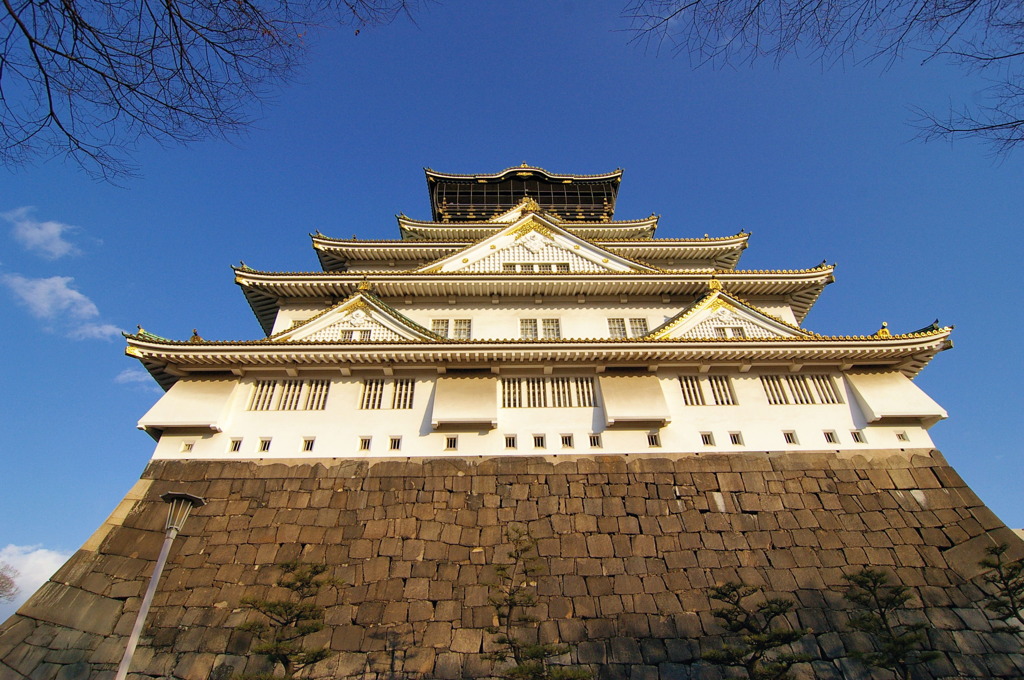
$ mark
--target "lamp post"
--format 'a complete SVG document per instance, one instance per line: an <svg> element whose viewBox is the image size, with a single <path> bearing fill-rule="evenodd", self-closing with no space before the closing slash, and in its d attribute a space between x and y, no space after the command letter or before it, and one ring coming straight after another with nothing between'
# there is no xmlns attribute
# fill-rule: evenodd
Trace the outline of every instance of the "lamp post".
<svg viewBox="0 0 1024 680"><path fill-rule="evenodd" d="M125 680L128 674L132 659L147 618L148 612L169 553L172 543L188 517L193 507L200 507L206 504L203 498L183 492L166 492L160 498L169 504L165 538L158 557L123 656L119 665L115 680Z"/></svg>

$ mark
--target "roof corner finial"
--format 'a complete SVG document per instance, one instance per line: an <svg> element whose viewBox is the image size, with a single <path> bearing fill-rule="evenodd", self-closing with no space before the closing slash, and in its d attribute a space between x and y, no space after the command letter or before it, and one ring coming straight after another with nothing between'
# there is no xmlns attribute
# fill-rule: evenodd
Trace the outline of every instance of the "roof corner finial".
<svg viewBox="0 0 1024 680"><path fill-rule="evenodd" d="M722 291L723 289L722 285L715 275L712 275L712 278L708 282L708 289L711 291Z"/></svg>
<svg viewBox="0 0 1024 680"><path fill-rule="evenodd" d="M142 334L146 332L145 331L141 325L142 324L137 324L137 326L138 334Z"/></svg>
<svg viewBox="0 0 1024 680"><path fill-rule="evenodd" d="M524 197L521 202L523 211L528 212L540 212L541 208L537 201L529 196L530 195L524 193Z"/></svg>
<svg viewBox="0 0 1024 680"><path fill-rule="evenodd" d="M363 292L373 292L373 285L364 277L357 286L357 290Z"/></svg>
<svg viewBox="0 0 1024 680"><path fill-rule="evenodd" d="M888 322L882 321L881 328L877 331L875 335L879 337L890 337L891 333L888 329Z"/></svg>
<svg viewBox="0 0 1024 680"><path fill-rule="evenodd" d="M528 163L525 161L523 161L520 167L527 168L525 167L529 167Z"/></svg>
<svg viewBox="0 0 1024 680"><path fill-rule="evenodd" d="M194 328L192 331L192 335L189 340L189 342L202 342L205 340L198 334L197 329Z"/></svg>

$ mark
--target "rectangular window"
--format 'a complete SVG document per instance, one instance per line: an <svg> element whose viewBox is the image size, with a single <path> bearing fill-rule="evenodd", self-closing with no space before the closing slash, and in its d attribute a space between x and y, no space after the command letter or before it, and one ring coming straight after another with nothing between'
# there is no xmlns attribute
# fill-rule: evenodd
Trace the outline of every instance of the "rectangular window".
<svg viewBox="0 0 1024 680"><path fill-rule="evenodd" d="M852 440L856 443L866 443L866 440L864 434L861 430L852 430L851 433Z"/></svg>
<svg viewBox="0 0 1024 680"><path fill-rule="evenodd" d="M303 452L311 452L314 450L314 446L315 438L305 438L303 441Z"/></svg>
<svg viewBox="0 0 1024 680"><path fill-rule="evenodd" d="M818 403L825 404L840 404L844 403L842 398L831 376L824 374L817 374L808 376L813 384L818 399Z"/></svg>
<svg viewBox="0 0 1024 680"><path fill-rule="evenodd" d="M412 378L394 379L394 389L392 401L392 409L409 409L413 408L413 401L415 381Z"/></svg>
<svg viewBox="0 0 1024 680"><path fill-rule="evenodd" d="M533 435L533 440L534 448L538 448L542 449L546 447L546 442L545 435Z"/></svg>
<svg viewBox="0 0 1024 680"><path fill-rule="evenodd" d="M721 326L719 327L715 327L716 336L720 338L746 338L746 333L744 327L734 326Z"/></svg>
<svg viewBox="0 0 1024 680"><path fill-rule="evenodd" d="M738 445L743 445L743 438L741 432L729 432L730 444L740 446Z"/></svg>
<svg viewBox="0 0 1024 680"><path fill-rule="evenodd" d="M238 438L230 440L229 451L232 452L238 452L241 450L242 440L243 439Z"/></svg>
<svg viewBox="0 0 1024 680"><path fill-rule="evenodd" d="M184 441L181 446L181 453L189 453L193 451L194 446L195 442L193 441Z"/></svg>
<svg viewBox="0 0 1024 680"><path fill-rule="evenodd" d="M806 405L815 403L806 376L800 375L788 375L784 377L787 384L794 404Z"/></svg>
<svg viewBox="0 0 1024 680"><path fill-rule="evenodd" d="M554 272L569 272L570 268L569 263L554 263Z"/></svg>
<svg viewBox="0 0 1024 680"><path fill-rule="evenodd" d="M699 376L684 376L679 376L679 380L685 405L690 406L705 405L705 401L700 382Z"/></svg>
<svg viewBox="0 0 1024 680"><path fill-rule="evenodd" d="M446 445L445 449L451 451L457 450L458 446L458 437L456 436L450 435L446 437Z"/></svg>
<svg viewBox="0 0 1024 680"><path fill-rule="evenodd" d="M518 408L522 407L522 395L521 391L522 385L522 378L502 378L501 382L502 386L502 406L505 408Z"/></svg>
<svg viewBox="0 0 1024 680"><path fill-rule="evenodd" d="M648 446L653 448L661 446L660 433L648 433L647 440Z"/></svg>
<svg viewBox="0 0 1024 680"><path fill-rule="evenodd" d="M262 452L269 452L271 445L271 438L260 438L259 451Z"/></svg>
<svg viewBox="0 0 1024 680"><path fill-rule="evenodd" d="M396 451L401 449L401 436L390 436L389 450Z"/></svg>
<svg viewBox="0 0 1024 680"><path fill-rule="evenodd" d="M594 391L594 382L593 378L585 377L579 377L573 379L575 385L576 403L576 407L593 407L594 403L593 399Z"/></svg>
<svg viewBox="0 0 1024 680"><path fill-rule="evenodd" d="M561 444L562 448L573 448L573 443L574 439L572 434L562 434L561 437Z"/></svg>
<svg viewBox="0 0 1024 680"><path fill-rule="evenodd" d="M609 318L608 323L609 333L611 338L627 338L626 323L625 318Z"/></svg>
<svg viewBox="0 0 1024 680"><path fill-rule="evenodd" d="M360 442L359 449L363 451L368 451L371 447L371 437L363 436L365 437L360 437Z"/></svg>
<svg viewBox="0 0 1024 680"><path fill-rule="evenodd" d="M633 337L640 337L646 335L648 332L648 323L646 318L630 318L629 322L630 324L630 332Z"/></svg>
<svg viewBox="0 0 1024 680"><path fill-rule="evenodd" d="M718 405L736 405L736 400L729 376L710 376L708 378L715 404Z"/></svg>
<svg viewBox="0 0 1024 680"><path fill-rule="evenodd" d="M449 319L434 319L432 321L431 330L436 334L446 338L449 337Z"/></svg>
<svg viewBox="0 0 1024 680"><path fill-rule="evenodd" d="M505 449L517 449L517 439L516 435L505 435Z"/></svg>
<svg viewBox="0 0 1024 680"><path fill-rule="evenodd" d="M342 330L340 336L340 341L350 342L355 339L355 331L351 330Z"/></svg>
<svg viewBox="0 0 1024 680"><path fill-rule="evenodd" d="M502 378L502 408L543 408L550 404L558 408L582 407L589 408L594 406L594 379L590 377L534 377L530 378Z"/></svg>
<svg viewBox="0 0 1024 680"><path fill-rule="evenodd" d="M538 339L538 326L537 319L520 319L520 335L521 339L532 340Z"/></svg>
<svg viewBox="0 0 1024 680"><path fill-rule="evenodd" d="M248 410L255 411L263 411L272 409L273 400L277 384L276 380L259 380L255 382L253 391Z"/></svg>
<svg viewBox="0 0 1024 680"><path fill-rule="evenodd" d="M526 406L530 408L540 408L547 407L547 395L546 386L547 380L543 378L525 378L526 390Z"/></svg>
<svg viewBox="0 0 1024 680"><path fill-rule="evenodd" d="M904 431L897 431L896 436L897 440L903 442L909 442L909 438L908 434Z"/></svg>
<svg viewBox="0 0 1024 680"><path fill-rule="evenodd" d="M773 375L763 375L759 377L770 405L785 405L790 403L782 384L781 376Z"/></svg>
<svg viewBox="0 0 1024 680"><path fill-rule="evenodd" d="M358 330L358 339L361 341L370 341L372 337L372 330L366 329L368 330Z"/></svg>
<svg viewBox="0 0 1024 680"><path fill-rule="evenodd" d="M714 435L710 432L703 432L700 433L702 444L705 446L714 446Z"/></svg>
<svg viewBox="0 0 1024 680"><path fill-rule="evenodd" d="M281 393L278 410L297 410L299 406L301 393L303 382L300 380L285 380L281 382Z"/></svg>
<svg viewBox="0 0 1024 680"><path fill-rule="evenodd" d="M589 444L590 448L601 448L602 444L601 435L599 434L589 434Z"/></svg>
<svg viewBox="0 0 1024 680"><path fill-rule="evenodd" d="M471 339L471 319L455 319L453 322L453 338L465 340Z"/></svg>
<svg viewBox="0 0 1024 680"><path fill-rule="evenodd" d="M330 383L330 381L325 379L309 380L304 407L305 410L324 410L326 406Z"/></svg>
<svg viewBox="0 0 1024 680"><path fill-rule="evenodd" d="M385 381L382 379L367 379L363 381L362 394L360 401L360 409L366 409L376 410L382 407L383 394Z"/></svg>
<svg viewBox="0 0 1024 680"><path fill-rule="evenodd" d="M560 321L558 318L552 319L542 319L542 334L544 339L556 339L561 338Z"/></svg>
<svg viewBox="0 0 1024 680"><path fill-rule="evenodd" d="M784 431L783 435L785 443L788 444L795 445L799 443L795 432L791 431Z"/></svg>
<svg viewBox="0 0 1024 680"><path fill-rule="evenodd" d="M837 433L833 431L824 431L823 435L826 442L827 443L835 444L839 442Z"/></svg>

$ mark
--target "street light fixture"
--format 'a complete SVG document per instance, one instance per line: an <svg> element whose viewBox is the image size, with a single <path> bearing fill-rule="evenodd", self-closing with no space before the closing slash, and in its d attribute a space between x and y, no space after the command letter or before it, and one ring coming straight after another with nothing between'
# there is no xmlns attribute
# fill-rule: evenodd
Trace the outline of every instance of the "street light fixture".
<svg viewBox="0 0 1024 680"><path fill-rule="evenodd" d="M166 535L138 613L123 656L114 680L126 680L134 653L143 629L144 625L173 541L181 529L193 508L205 505L205 500L198 496L182 492L166 492L160 498L169 504L165 529Z"/></svg>

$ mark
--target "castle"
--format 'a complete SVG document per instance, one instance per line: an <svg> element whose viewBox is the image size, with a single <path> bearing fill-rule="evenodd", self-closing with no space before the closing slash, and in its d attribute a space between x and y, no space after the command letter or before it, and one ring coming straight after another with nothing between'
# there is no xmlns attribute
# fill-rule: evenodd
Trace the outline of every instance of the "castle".
<svg viewBox="0 0 1024 680"><path fill-rule="evenodd" d="M870 677L849 655L868 643L849 629L843 576L865 565L883 568L915 594L912 614L929 625L929 644L940 656L914 671L922 678L1021 677L1024 660L1016 637L997 632L982 608L978 563L987 547L1006 542L1019 557L1024 544L989 511L934 449L927 429L947 414L912 381L936 354L950 347L951 328L936 324L903 334L883 328L861 336L825 336L801 326L833 275L833 267L756 271L737 268L751 235L656 239L659 218L614 219L622 170L596 175L562 175L526 165L474 176L426 170L432 219L397 218L401 239L382 241L311 236L322 272L282 273L235 267L234 276L267 336L250 341L172 340L142 330L127 337L128 350L167 392L138 422L157 441L153 459L140 481L86 545L0 631L0 679L81 680L105 677L116 665L162 536L159 495L171 490L204 496L178 541L132 670L140 676L194 680L267 670L266 660L247 653L252 636L237 629L247 614L239 600L268 593L273 564L296 558L329 564L346 583L317 638L336 652L311 670L312 677L487 677L497 672L487 656L494 613L488 588L509 524L522 525L537 540L539 637L572 645L572 662L591 665L601 678L719 678L701 656L723 638L706 590L717 583L741 581L794 600L793 626L812 628L800 649L814 660L797 667L803 678Z"/></svg>

